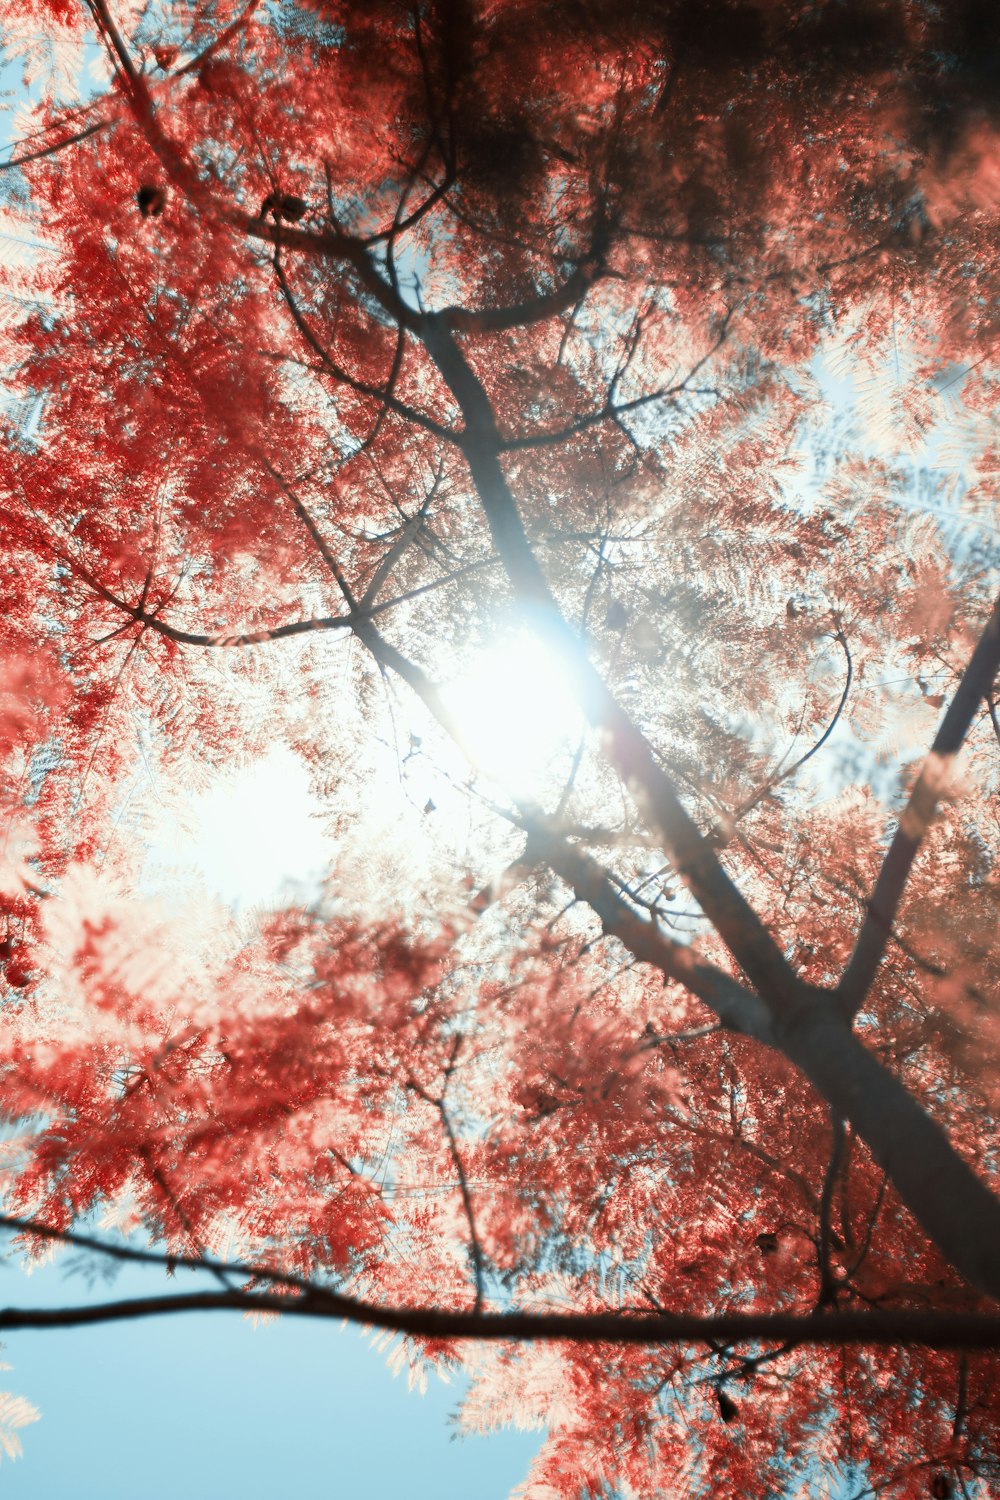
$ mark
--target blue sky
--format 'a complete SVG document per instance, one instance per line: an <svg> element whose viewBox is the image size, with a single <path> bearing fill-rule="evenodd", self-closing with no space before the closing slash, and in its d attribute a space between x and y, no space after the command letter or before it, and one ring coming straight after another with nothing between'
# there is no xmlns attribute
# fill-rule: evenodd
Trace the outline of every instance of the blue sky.
<svg viewBox="0 0 1000 1500"><path fill-rule="evenodd" d="M431 1379L425 1396L408 1390L405 1375L394 1379L362 1333L337 1324L285 1318L257 1328L240 1314L221 1313L173 1317L59 1331L20 1331L5 1335L3 1358L15 1368L0 1375L2 1385L34 1402L43 1420L22 1430L23 1458L0 1465L0 1491L6 1500L236 1500L297 1499L372 1500L405 1495L408 1500L503 1500L526 1473L542 1434L507 1432L488 1437L457 1438L449 1417L458 1403L460 1386ZM0 1264L0 1305L59 1305L163 1290L163 1272L127 1267L109 1287L64 1271L65 1260L26 1277L14 1263ZM187 1289L181 1272L169 1288Z"/></svg>

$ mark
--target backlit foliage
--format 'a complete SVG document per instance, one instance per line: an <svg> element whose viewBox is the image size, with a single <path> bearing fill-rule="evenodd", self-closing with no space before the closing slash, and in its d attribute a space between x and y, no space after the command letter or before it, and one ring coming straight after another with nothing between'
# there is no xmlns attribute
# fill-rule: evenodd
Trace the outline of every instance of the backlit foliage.
<svg viewBox="0 0 1000 1500"><path fill-rule="evenodd" d="M596 1337L468 1342L436 1322L409 1325L412 1366L464 1362L471 1377L462 1424L545 1426L526 1497L833 1494L840 1483L895 1496L997 1493L1000 1369L970 1330L1000 1296L1000 1202L996 1201L998 818L995 393L1000 33L990 5L909 0L492 0L7 0L1 6L16 143L0 182L2 405L0 999L6 1211L63 1233L96 1218L194 1261L214 1254L257 1269L245 1287L308 1299L299 1279L369 1306L461 1315L617 1314ZM238 921L219 905L155 895L142 881L147 815L283 743L306 763L338 853L315 899ZM559 748L531 791L486 778L463 760L461 711L439 689L527 630L559 653L591 728ZM925 505L900 476L941 450L964 479ZM651 1313L702 1315L702 1334L629 1343L630 1323ZM749 1341L724 1321L743 1312L801 1320ZM838 1317L881 1312L878 1339L840 1337ZM908 1316L928 1313L938 1333L922 1342ZM6 1396L8 1427L30 1418Z"/></svg>

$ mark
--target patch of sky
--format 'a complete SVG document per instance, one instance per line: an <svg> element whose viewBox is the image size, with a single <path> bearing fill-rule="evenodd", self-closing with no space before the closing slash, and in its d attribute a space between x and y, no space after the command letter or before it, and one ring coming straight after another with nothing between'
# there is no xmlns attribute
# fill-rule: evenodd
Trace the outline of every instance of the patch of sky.
<svg viewBox="0 0 1000 1500"><path fill-rule="evenodd" d="M522 1479L539 1444L539 1433L505 1432L460 1440L453 1420L465 1383L455 1374L449 1384L432 1374L422 1397L385 1371L394 1350L375 1350L373 1336L334 1323L286 1317L260 1324L234 1313L172 1315L134 1323L8 1333L3 1357L14 1367L3 1383L41 1407L42 1422L21 1433L26 1456L15 1464L3 1462L2 1485L5 1500L38 1500L42 1496L70 1496L75 1500L174 1500L178 1493L263 1500L291 1492L315 1497L407 1495L412 1500L501 1500ZM88 1286L72 1256L64 1254L25 1278L14 1262L0 1262L0 1302L22 1306L55 1307L191 1291L206 1282L180 1270L168 1281L161 1268L125 1267L109 1285L101 1277Z"/></svg>
<svg viewBox="0 0 1000 1500"><path fill-rule="evenodd" d="M321 47L332 48L342 46L346 33L343 27L319 13L315 6L298 3L294 0L271 0L264 8L269 21L279 36L310 41Z"/></svg>
<svg viewBox="0 0 1000 1500"><path fill-rule="evenodd" d="M971 511L962 505L969 491L967 470L984 435L979 421L961 405L961 389L967 370L965 366L945 366L927 384L940 397L937 419L920 442L906 451L885 447L865 425L863 393L854 374L833 349L823 349L810 362L809 374L821 403L805 423L798 444L806 459L795 498L801 503L810 503L850 457L882 462L895 476L891 492L902 510L917 511L940 518L951 555L962 560L962 535L981 528L1000 540L1000 528L995 515Z"/></svg>

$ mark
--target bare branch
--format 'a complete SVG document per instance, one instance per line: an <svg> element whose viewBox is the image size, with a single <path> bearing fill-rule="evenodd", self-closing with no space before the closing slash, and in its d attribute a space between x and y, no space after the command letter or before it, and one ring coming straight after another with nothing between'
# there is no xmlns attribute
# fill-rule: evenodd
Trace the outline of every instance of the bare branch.
<svg viewBox="0 0 1000 1500"><path fill-rule="evenodd" d="M734 825L745 817L776 787L789 779L822 748L829 739L841 717L850 693L853 679L853 662L848 642L842 626L838 620L835 637L844 651L846 662L846 676L840 699L833 715L825 730L809 749L789 766L776 770L757 791L744 801L731 813L727 815L727 825ZM724 847L730 840L726 829L718 828L715 833L719 846Z"/></svg>
<svg viewBox="0 0 1000 1500"><path fill-rule="evenodd" d="M468 1180L457 1139L451 1121L443 1093L439 1096L432 1095L411 1073L406 1085L439 1114L458 1178L464 1213L468 1224L476 1290L475 1294L474 1309L477 1313L481 1311L484 1299L484 1257L476 1225L474 1209ZM445 1091L454 1072L458 1056L464 1037L459 1033L455 1038L450 1059L445 1072Z"/></svg>
<svg viewBox="0 0 1000 1500"><path fill-rule="evenodd" d="M446 1105L442 1099L437 1104L459 1180L463 1206L469 1230L476 1289L474 1308L476 1312L481 1311L484 1299L484 1257L476 1226L474 1210L467 1176Z"/></svg>
<svg viewBox="0 0 1000 1500"><path fill-rule="evenodd" d="M563 428L552 431L502 439L501 451L516 451L557 444L568 440L597 425L610 421L620 425L623 417L651 405L666 401L684 393L697 394L713 394L708 388L692 387L691 382L726 340L735 309L730 309L723 320L715 341L702 357L698 359L683 379L668 387L663 387L627 401L617 401L616 396L617 387L634 355L639 333L635 333L635 343L631 344L625 363L615 376L604 405L597 411L583 415Z"/></svg>
<svg viewBox="0 0 1000 1500"><path fill-rule="evenodd" d="M832 1242L831 1214L834 1190L843 1164L845 1137L844 1120L831 1111L831 1127L832 1137L831 1154L825 1175L819 1203L819 1231L818 1250L820 1277L820 1287L817 1302L817 1310L831 1306L836 1300L837 1286L833 1277L830 1254Z"/></svg>
<svg viewBox="0 0 1000 1500"><path fill-rule="evenodd" d="M54 155L72 145L76 144L109 127L111 122L101 119L80 131L59 141L0 163L0 172L24 165Z"/></svg>
<svg viewBox="0 0 1000 1500"><path fill-rule="evenodd" d="M459 442L459 434L398 399L393 391L404 351L404 328L400 325L393 363L385 384L377 386L352 375L336 362L314 333L302 312L287 280L276 245L273 263L282 293L295 325L303 339L318 357L324 370L334 379L358 394L374 398L381 404L375 425L362 446L369 445L386 410L390 410L439 437L452 442Z"/></svg>
<svg viewBox="0 0 1000 1500"><path fill-rule="evenodd" d="M402 556L418 536L425 523L426 515L443 479L443 464L438 469L430 489L418 511L404 522L391 547L376 568L361 600L361 608L370 611L383 585Z"/></svg>
<svg viewBox="0 0 1000 1500"><path fill-rule="evenodd" d="M348 581L335 556L320 532L312 516L289 482L271 463L264 455L258 455L261 462L274 481L290 501L309 533L315 545L335 580L352 614L358 614L358 605Z"/></svg>

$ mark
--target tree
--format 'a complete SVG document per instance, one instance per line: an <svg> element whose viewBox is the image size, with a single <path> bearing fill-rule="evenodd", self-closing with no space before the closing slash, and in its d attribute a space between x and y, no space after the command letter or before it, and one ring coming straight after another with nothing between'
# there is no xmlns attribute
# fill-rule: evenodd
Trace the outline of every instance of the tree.
<svg viewBox="0 0 1000 1500"><path fill-rule="evenodd" d="M564 0L180 5L26 0L4 7L8 41L34 78L30 122L8 164L5 212L33 248L6 268L5 622L4 1113L23 1127L7 1145L7 1217L28 1243L93 1238L76 1226L96 1209L155 1248L111 1247L208 1273L209 1289L47 1315L6 1310L6 1328L200 1306L274 1308L397 1329L415 1362L463 1361L474 1375L464 1420L484 1427L526 1413L550 1423L528 1494L776 1494L838 1471L882 1494L987 1495L997 1480L1000 1205L995 1190L998 661L993 458L997 23L986 5ZM281 741L303 756L341 840L342 857L317 897L239 927L218 910L143 897L141 800L151 764L160 797ZM453 753L471 740L452 683L487 649L514 640L554 657L588 727L534 779L467 767ZM942 515L900 498L901 462L936 424L958 445L973 482ZM810 475L830 369L851 377L864 420L825 481ZM105 74L81 91L80 58Z"/></svg>

